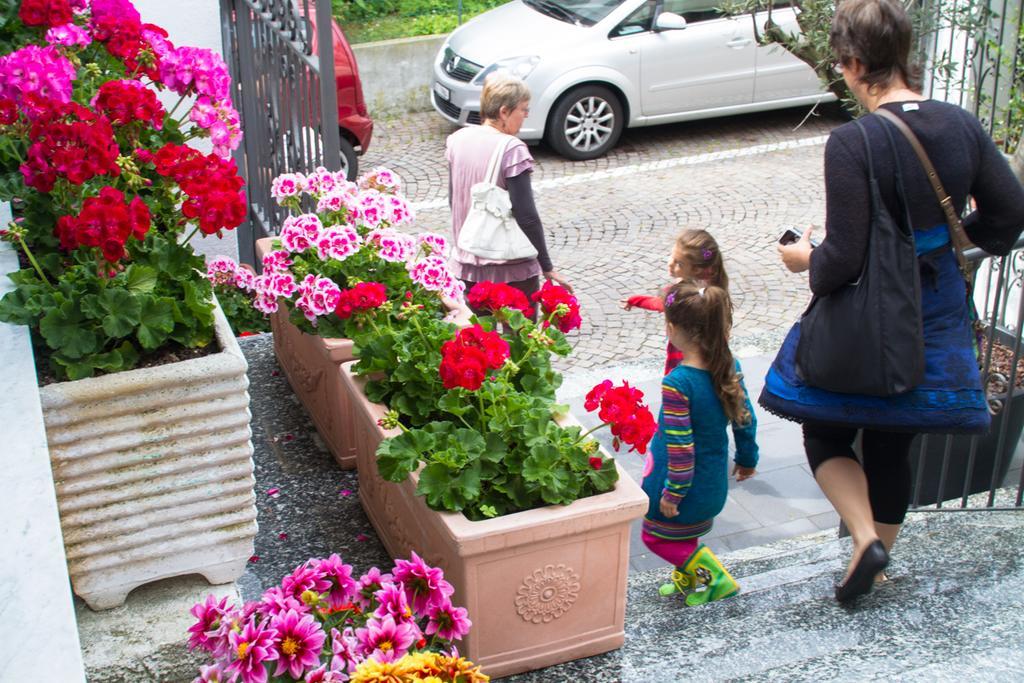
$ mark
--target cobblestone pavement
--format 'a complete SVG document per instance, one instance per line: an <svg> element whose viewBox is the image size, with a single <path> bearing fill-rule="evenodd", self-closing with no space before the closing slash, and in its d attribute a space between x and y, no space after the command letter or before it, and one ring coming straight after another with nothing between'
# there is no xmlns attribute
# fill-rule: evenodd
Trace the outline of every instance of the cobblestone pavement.
<svg viewBox="0 0 1024 683"><path fill-rule="evenodd" d="M543 145L531 148L537 164L532 181L555 267L575 286L585 319L572 356L561 364L561 369L584 369L661 357L665 345L661 316L641 311L622 311L618 302L631 294L652 293L667 281L666 264L675 235L684 227L703 227L714 234L723 250L736 310L733 349L739 356L773 351L808 300L805 277L789 274L780 264L774 244L784 227L823 223L824 201L821 171L825 137L840 120L826 116L811 116L802 126L807 107L781 111L625 131L619 146L604 158L586 162L568 162ZM455 128L431 112L377 122L374 140L361 163L364 170L384 164L402 175L407 195L417 208L416 230L448 231L449 219L444 139Z"/></svg>

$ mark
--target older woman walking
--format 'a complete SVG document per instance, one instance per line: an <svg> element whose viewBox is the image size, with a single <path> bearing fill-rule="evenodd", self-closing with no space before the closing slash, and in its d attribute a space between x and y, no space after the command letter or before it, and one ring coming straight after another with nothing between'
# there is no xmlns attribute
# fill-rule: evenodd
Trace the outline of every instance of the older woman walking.
<svg viewBox="0 0 1024 683"><path fill-rule="evenodd" d="M469 210L471 202L470 189L485 178L489 161L498 145L507 145L499 166L497 185L508 190L514 219L537 251L537 257L510 261L497 261L481 258L457 248L453 250L452 270L470 289L475 283L487 281L505 283L523 291L528 297L540 289L540 275L571 290L565 279L555 270L548 253L543 227L535 205L531 183L533 159L525 143L515 138L529 112L530 91L522 80L499 71L486 79L481 96L482 125L462 128L448 137L446 144L446 157L449 163L449 200L452 216L453 243L457 243L460 230Z"/></svg>
<svg viewBox="0 0 1024 683"><path fill-rule="evenodd" d="M972 196L978 208L962 221L968 238L989 253L1003 256L1011 250L1024 224L1024 191L978 120L957 106L924 98L914 87L916 73L908 63L912 25L898 0L840 0L831 29L831 45L847 86L871 114L834 129L825 148L826 239L812 251L809 229L797 244L778 247L784 264L791 272L809 271L810 289L821 298L858 279L867 255L871 221L870 162L884 203L893 217L909 215L920 273L925 369L923 382L905 393L882 397L827 391L805 384L794 368L800 327L792 330L768 374L760 402L769 411L803 423L805 450L816 480L852 534L853 550L845 576L835 589L835 598L844 603L870 591L885 569L912 494L908 450L916 432L983 432L990 424L974 351L971 318L965 287L950 240L945 214L914 150L893 123L876 112L883 108L898 117L920 140L960 216ZM901 210L896 187L897 170L901 168L907 212ZM851 447L858 431L862 431L862 463L857 459Z"/></svg>

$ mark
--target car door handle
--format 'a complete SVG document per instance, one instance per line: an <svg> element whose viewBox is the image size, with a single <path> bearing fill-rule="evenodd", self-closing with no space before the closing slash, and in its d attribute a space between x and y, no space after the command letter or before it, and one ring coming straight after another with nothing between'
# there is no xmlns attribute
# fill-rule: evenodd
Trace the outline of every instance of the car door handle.
<svg viewBox="0 0 1024 683"><path fill-rule="evenodd" d="M727 47L735 49L739 49L744 47L752 42L751 39L743 37L738 37L733 39L726 43Z"/></svg>

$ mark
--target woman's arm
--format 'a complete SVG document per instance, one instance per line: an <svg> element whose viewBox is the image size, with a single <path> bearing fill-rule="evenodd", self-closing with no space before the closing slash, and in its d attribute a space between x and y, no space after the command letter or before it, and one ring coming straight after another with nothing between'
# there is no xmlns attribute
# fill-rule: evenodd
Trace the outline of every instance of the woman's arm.
<svg viewBox="0 0 1024 683"><path fill-rule="evenodd" d="M547 273L553 271L553 266L547 250L547 246L542 223L536 208L531 183L531 172L527 171L514 176L505 178L506 185L511 201L513 217L538 253L537 258L543 272Z"/></svg>
<svg viewBox="0 0 1024 683"><path fill-rule="evenodd" d="M978 208L964 219L963 225L968 238L975 244L989 253L1002 256L1009 253L1024 227L1024 189L1005 159L974 117L967 115L972 121L969 125L980 148L979 168L974 178L970 191Z"/></svg>

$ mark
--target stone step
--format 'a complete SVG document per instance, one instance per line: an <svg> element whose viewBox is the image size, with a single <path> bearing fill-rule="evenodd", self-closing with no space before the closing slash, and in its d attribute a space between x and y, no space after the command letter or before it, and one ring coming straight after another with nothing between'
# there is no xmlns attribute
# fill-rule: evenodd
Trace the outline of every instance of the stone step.
<svg viewBox="0 0 1024 683"><path fill-rule="evenodd" d="M916 512L909 517L889 570L892 580L850 607L839 606L832 597L834 583L840 578L850 551L850 541L826 532L731 553L720 557L742 587L739 596L700 607L688 607L678 598L660 598L656 588L668 578L664 570L639 571L630 576L625 645L615 652L507 679L518 682L544 683L571 680L638 683L680 680L862 681L867 680L933 681L1020 680L1024 664L1024 569L1020 549L1024 543L1024 512Z"/></svg>

